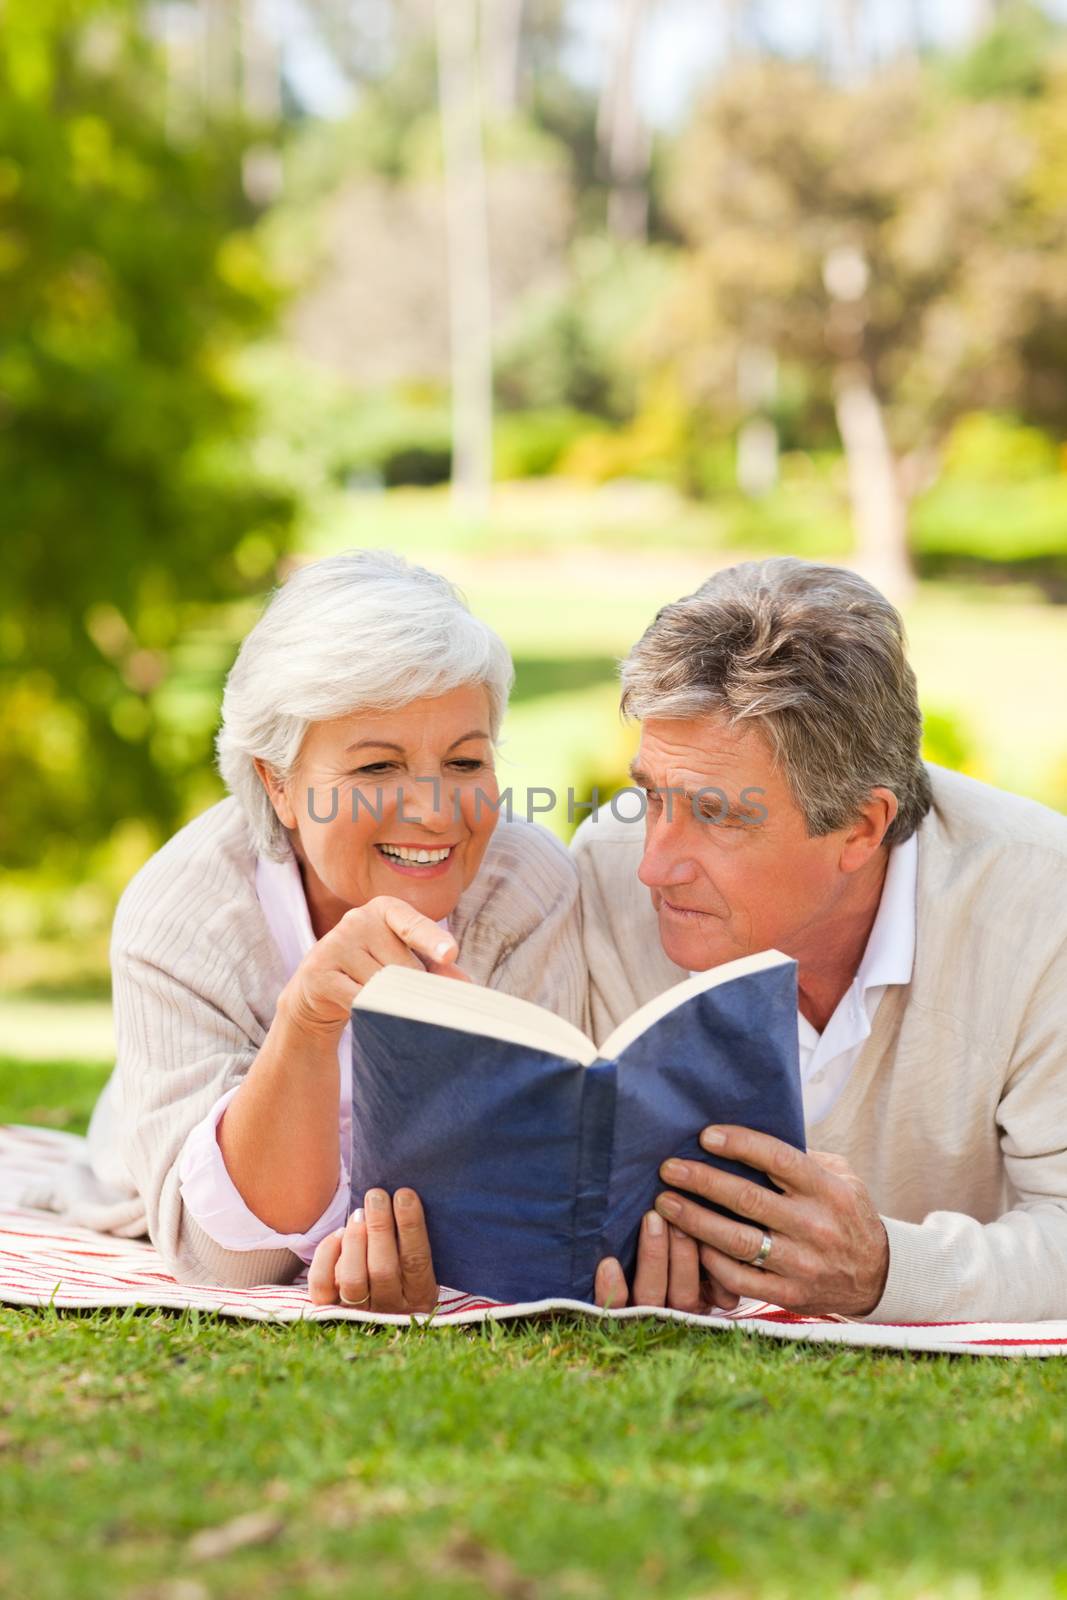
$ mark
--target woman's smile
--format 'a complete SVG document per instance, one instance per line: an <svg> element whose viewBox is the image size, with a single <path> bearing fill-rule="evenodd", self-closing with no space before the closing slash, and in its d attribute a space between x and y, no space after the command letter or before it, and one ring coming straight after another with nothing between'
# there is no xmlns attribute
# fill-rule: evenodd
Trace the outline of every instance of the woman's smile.
<svg viewBox="0 0 1067 1600"><path fill-rule="evenodd" d="M421 844L381 843L373 847L391 869L403 877L422 879L443 877L449 870L459 848L459 844L430 846Z"/></svg>

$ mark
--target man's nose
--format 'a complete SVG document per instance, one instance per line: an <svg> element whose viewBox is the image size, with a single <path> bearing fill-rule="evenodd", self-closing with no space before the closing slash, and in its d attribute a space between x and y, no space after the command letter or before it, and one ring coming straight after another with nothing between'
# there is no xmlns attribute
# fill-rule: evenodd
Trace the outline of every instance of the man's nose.
<svg viewBox="0 0 1067 1600"><path fill-rule="evenodd" d="M637 874L640 881L649 889L679 886L692 882L698 874L699 866L688 851L681 831L666 827L653 827L648 832L644 853Z"/></svg>

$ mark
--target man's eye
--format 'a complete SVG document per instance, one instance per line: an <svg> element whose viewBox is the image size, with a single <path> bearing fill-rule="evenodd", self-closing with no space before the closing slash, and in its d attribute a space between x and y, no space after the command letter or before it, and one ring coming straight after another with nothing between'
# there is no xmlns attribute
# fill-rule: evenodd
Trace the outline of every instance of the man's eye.
<svg viewBox="0 0 1067 1600"><path fill-rule="evenodd" d="M649 806L662 806L663 802L663 794L657 789L652 789L646 788L644 792Z"/></svg>

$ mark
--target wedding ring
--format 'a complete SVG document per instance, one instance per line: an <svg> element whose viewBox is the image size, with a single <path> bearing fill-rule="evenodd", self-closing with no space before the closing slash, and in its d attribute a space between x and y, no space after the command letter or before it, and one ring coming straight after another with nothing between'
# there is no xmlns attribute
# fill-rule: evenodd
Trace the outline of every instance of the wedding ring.
<svg viewBox="0 0 1067 1600"><path fill-rule="evenodd" d="M344 1295L339 1292L339 1301L343 1306L356 1308L367 1304L371 1297L370 1292L360 1300L349 1300Z"/></svg>
<svg viewBox="0 0 1067 1600"><path fill-rule="evenodd" d="M773 1241L771 1235L764 1230L760 1247L756 1255L748 1261L748 1265L763 1269L771 1251Z"/></svg>

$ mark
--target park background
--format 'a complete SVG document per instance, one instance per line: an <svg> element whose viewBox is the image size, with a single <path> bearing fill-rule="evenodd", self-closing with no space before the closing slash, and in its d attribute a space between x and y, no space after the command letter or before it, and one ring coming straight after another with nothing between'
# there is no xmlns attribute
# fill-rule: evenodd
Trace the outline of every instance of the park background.
<svg viewBox="0 0 1067 1600"><path fill-rule="evenodd" d="M961 0L0 0L0 1011L0 1117L81 1131L112 1054L106 946L115 902L132 873L173 831L224 794L211 760L222 684L240 639L292 564L354 546L390 547L449 575L514 651L518 680L501 753L502 784L605 794L621 782L635 736L617 718L614 667L657 608L736 560L783 552L857 566L903 608L932 759L1067 811L1067 4ZM861 1584L853 1593L1061 1594L1065 1566L1052 1504L1063 1483L1040 1376L962 1378L954 1367L770 1352L710 1374L683 1336L648 1336L648 1365L625 1367L636 1347L560 1334L413 1364L389 1347L369 1381L375 1406L397 1385L392 1465L362 1491L395 1531L366 1537L380 1593L428 1592L399 1525L437 1528L460 1460L477 1537L447 1547L441 1593L712 1593L753 1573L769 1586ZM74 1566L49 1567L34 1541L59 1513L56 1364L84 1377L80 1536L115 1548L83 1585L191 1600L267 1582L268 1563L203 1580L158 1577L206 1507L195 1492L195 1443L180 1389L137 1373L202 1358L200 1436L223 1453L233 1351L262 1384L281 1374L315 1400L314 1363L346 1360L342 1342L272 1344L160 1321L122 1342L106 1322L52 1328L50 1361L25 1347L12 1371L31 1397L30 1473L7 1489L30 1530L14 1571L22 1591L68 1593ZM95 1363L102 1390L178 1417L173 1507L152 1501L105 1533L133 1433L120 1426L97 1460ZM343 1457L261 1466L280 1441L265 1434L218 1504L319 1489ZM538 1437L534 1477L495 1482L478 1452ZM348 1514L342 1491L312 1543L322 1567L284 1592L331 1593L329 1545ZM968 1429L932 1459L911 1405L958 1410ZM730 1505L739 1543L703 1546L695 1533L708 1496ZM599 1414L578 1378L625 1379L603 1411L619 1437L581 1449ZM696 1419L703 1412L734 1439L713 1470ZM530 1495L539 1485L553 1511L531 1521L492 1496ZM545 1588L541 1566L582 1547L568 1588ZM954 1502L951 1473L970 1483L990 1452L1002 1476ZM867 1450L882 1451L874 1504L855 1487ZM1008 1477L1023 1459L1042 1481L1022 1507ZM660 1506L646 1473L678 1484L684 1511ZM428 1404L441 1432L426 1457L415 1438ZM547 1439L553 1421L577 1429L571 1456ZM609 1532L590 1555L585 1507ZM802 1461L775 1426L811 1435ZM566 838L566 808L545 819Z"/></svg>

